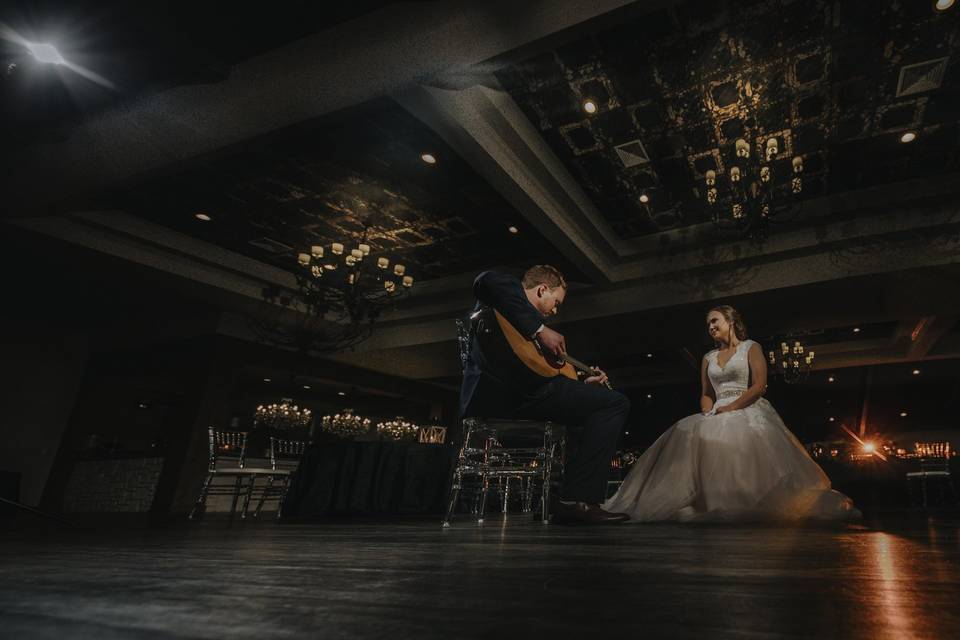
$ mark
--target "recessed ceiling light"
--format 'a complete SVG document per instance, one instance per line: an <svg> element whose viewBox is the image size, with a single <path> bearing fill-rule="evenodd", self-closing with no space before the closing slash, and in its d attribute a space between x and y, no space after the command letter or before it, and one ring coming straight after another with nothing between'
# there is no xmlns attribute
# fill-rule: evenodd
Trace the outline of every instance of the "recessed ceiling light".
<svg viewBox="0 0 960 640"><path fill-rule="evenodd" d="M208 222L212 220L211 216L207 214L203 213L197 213L196 215L195 213L195 218L201 221Z"/></svg>
<svg viewBox="0 0 960 640"><path fill-rule="evenodd" d="M956 0L937 0L934 6L937 11L945 11L951 8L954 4Z"/></svg>
<svg viewBox="0 0 960 640"><path fill-rule="evenodd" d="M920 374L920 370L916 369L915 368L912 372L913 375L918 375Z"/></svg>
<svg viewBox="0 0 960 640"><path fill-rule="evenodd" d="M835 378L833 376L829 376L827 380L831 383L835 381Z"/></svg>
<svg viewBox="0 0 960 640"><path fill-rule="evenodd" d="M901 143L908 143L912 142L916 139L917 135L914 131L907 131L901 135L900 140Z"/></svg>
<svg viewBox="0 0 960 640"><path fill-rule="evenodd" d="M646 356L648 358L652 358L653 356L653 354L651 353L647 353Z"/></svg>
<svg viewBox="0 0 960 640"><path fill-rule="evenodd" d="M420 157L425 163L433 165L437 163L437 158L433 154L429 153L423 153Z"/></svg>
<svg viewBox="0 0 960 640"><path fill-rule="evenodd" d="M649 399L652 399L653 395L651 394L647 394L647 396L645 396Z"/></svg>
<svg viewBox="0 0 960 640"><path fill-rule="evenodd" d="M648 203L650 199L648 195L644 193L639 198L640 202L646 204L644 203Z"/></svg>
<svg viewBox="0 0 960 640"><path fill-rule="evenodd" d="M271 382L271 379L269 378L263 378L263 380L266 384L267 383Z"/></svg>
<svg viewBox="0 0 960 640"><path fill-rule="evenodd" d="M40 62L54 64L63 64L66 62L58 51L53 45L42 43L27 43L26 45L31 54Z"/></svg>
<svg viewBox="0 0 960 640"><path fill-rule="evenodd" d="M346 392L343 391L339 391L338 394L338 396L345 396L347 395Z"/></svg>
<svg viewBox="0 0 960 640"><path fill-rule="evenodd" d="M900 412L900 417L907 417L908 415L908 413L906 412Z"/></svg>
<svg viewBox="0 0 960 640"><path fill-rule="evenodd" d="M519 231L517 227L513 226L509 226L508 229L508 231L512 234L517 234Z"/></svg>
<svg viewBox="0 0 960 640"><path fill-rule="evenodd" d="M625 431L624 434L625 435L629 435L630 432L629 431Z"/></svg>
<svg viewBox="0 0 960 640"><path fill-rule="evenodd" d="M858 327L854 327L856 328L853 328L853 333L858 333L862 330Z"/></svg>
<svg viewBox="0 0 960 640"><path fill-rule="evenodd" d="M303 385L303 389L309 390L310 389L311 389L310 385Z"/></svg>
<svg viewBox="0 0 960 640"><path fill-rule="evenodd" d="M596 103L592 99L588 99L584 101L583 106L584 111L589 114L593 114L596 113L598 108Z"/></svg>
<svg viewBox="0 0 960 640"><path fill-rule="evenodd" d="M829 422L834 422L835 420L835 418L833 417L829 417Z"/></svg>

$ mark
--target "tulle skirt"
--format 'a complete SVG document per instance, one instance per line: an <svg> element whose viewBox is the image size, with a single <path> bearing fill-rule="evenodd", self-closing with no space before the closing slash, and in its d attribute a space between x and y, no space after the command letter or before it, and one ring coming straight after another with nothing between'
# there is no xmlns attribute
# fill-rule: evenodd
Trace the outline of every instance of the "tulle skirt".
<svg viewBox="0 0 960 640"><path fill-rule="evenodd" d="M786 427L770 403L762 398L745 409L709 416L695 414L682 419L665 432L634 464L617 493L603 504L605 510L630 514L632 522L676 521L687 522L711 521L850 520L861 516L848 497L832 489L827 475L809 456L798 440Z"/></svg>

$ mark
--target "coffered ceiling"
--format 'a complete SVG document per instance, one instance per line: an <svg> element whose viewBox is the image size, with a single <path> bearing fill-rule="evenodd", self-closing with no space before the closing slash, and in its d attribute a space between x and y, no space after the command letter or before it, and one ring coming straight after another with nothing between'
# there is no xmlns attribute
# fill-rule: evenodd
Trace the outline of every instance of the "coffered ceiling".
<svg viewBox="0 0 960 640"><path fill-rule="evenodd" d="M98 198L102 208L118 209L288 271L297 271L296 253L308 251L310 246L341 242L351 248L364 241L371 246L371 258L386 256L407 266L407 272L420 281L520 261L556 259L555 252L520 214L429 128L392 101L383 98L319 120L303 124L190 163L188 167L162 177L131 182ZM561 261L573 278L578 279L575 269ZM201 213L212 219L202 222L195 217Z"/></svg>
<svg viewBox="0 0 960 640"><path fill-rule="evenodd" d="M725 181L738 137L750 140L755 158L768 138L777 138L780 152L771 164L774 175L791 176L793 156L803 158L803 199L846 192L869 186L955 171L958 167L958 137L960 66L954 63L960 42L957 14L937 13L925 2L896 3L772 0L755 2L685 2L631 19L498 70L495 75L591 198L606 221L624 238L709 221L704 192L704 172L714 170ZM921 144L901 144L898 137L907 130L916 133ZM779 196L790 198L789 180L780 182ZM595 114L584 111L587 100L596 106Z"/></svg>

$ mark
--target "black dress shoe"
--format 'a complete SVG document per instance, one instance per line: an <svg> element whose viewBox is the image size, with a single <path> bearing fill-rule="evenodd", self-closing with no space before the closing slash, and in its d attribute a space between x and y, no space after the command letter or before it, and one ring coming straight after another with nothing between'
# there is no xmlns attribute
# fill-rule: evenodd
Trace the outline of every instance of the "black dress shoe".
<svg viewBox="0 0 960 640"><path fill-rule="evenodd" d="M551 521L558 524L610 524L622 522L629 520L629 515L621 513L613 513L603 510L599 506L582 502L576 502L568 504L557 501L552 511L553 516Z"/></svg>

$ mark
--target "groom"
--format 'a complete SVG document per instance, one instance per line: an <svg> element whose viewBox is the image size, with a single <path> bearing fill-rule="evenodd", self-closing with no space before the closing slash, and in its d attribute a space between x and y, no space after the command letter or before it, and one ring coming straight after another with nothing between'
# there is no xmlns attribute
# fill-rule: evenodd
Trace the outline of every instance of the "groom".
<svg viewBox="0 0 960 640"><path fill-rule="evenodd" d="M521 281L512 276L492 271L483 272L475 279L473 289L477 302L471 315L473 322L483 319L481 330L474 332L461 390L461 416L466 417L488 417L551 420L579 430L579 437L566 464L559 498L552 508L554 522L595 524L617 522L629 519L626 515L606 512L598 506L605 498L609 466L622 427L629 411L630 403L625 396L602 386L608 377L601 371L581 382L561 376L543 377L529 369L514 355L491 311L496 310L523 336L540 342L542 348L561 358L567 353L563 335L544 325L543 320L557 313L566 296L567 284L561 272L550 265L538 265L527 270Z"/></svg>

